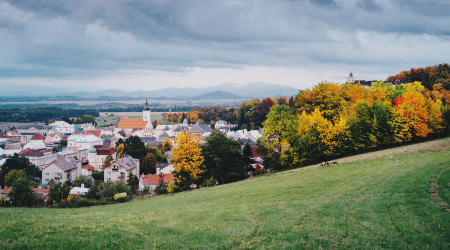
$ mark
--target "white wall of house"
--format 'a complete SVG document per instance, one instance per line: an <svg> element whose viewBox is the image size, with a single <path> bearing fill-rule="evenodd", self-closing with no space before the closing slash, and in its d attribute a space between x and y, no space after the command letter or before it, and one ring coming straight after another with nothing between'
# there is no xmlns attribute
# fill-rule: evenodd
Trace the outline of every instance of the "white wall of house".
<svg viewBox="0 0 450 250"><path fill-rule="evenodd" d="M104 181L107 182L116 181L125 182L128 180L128 176L130 172L135 176L139 176L139 162L138 162L136 167L132 169L128 170L125 168L116 163L111 164L109 167L104 170Z"/></svg>
<svg viewBox="0 0 450 250"><path fill-rule="evenodd" d="M49 151L50 152L45 152L43 156L24 156L29 159L31 163L32 163L41 169L48 165L57 159L57 154L53 154L53 152Z"/></svg>
<svg viewBox="0 0 450 250"><path fill-rule="evenodd" d="M95 153L90 153L89 152L88 157L89 164L93 166L96 172L97 171L103 171L103 165L105 160L108 155L99 155ZM114 155L111 155L114 161L116 158L116 153L112 154Z"/></svg>
<svg viewBox="0 0 450 250"><path fill-rule="evenodd" d="M48 184L52 179L56 182L60 182L62 183L66 181L72 181L82 174L81 167L82 166L76 166L78 167L67 171L63 170L55 164L53 163L48 166L42 170L42 185L48 185Z"/></svg>

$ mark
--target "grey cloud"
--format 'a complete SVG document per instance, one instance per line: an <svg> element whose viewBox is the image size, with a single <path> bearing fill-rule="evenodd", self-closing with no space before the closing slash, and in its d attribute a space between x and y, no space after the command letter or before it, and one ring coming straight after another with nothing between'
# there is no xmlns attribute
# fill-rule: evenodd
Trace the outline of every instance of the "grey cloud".
<svg viewBox="0 0 450 250"><path fill-rule="evenodd" d="M450 28L450 17L444 14L450 10L449 1L419 1L358 0L276 1L259 0L249 1L234 0L224 1L177 1L173 0L141 1L122 1L90 0L76 1L40 0L32 1L24 0L0 1L0 11L8 11L7 15L0 15L0 42L4 45L0 49L0 77L29 75L72 76L80 72L84 74L102 74L122 68L155 69L174 71L181 70L185 67L238 67L242 65L287 66L307 66L316 63L368 64L384 63L392 65L407 60L430 61L440 59L443 51L448 51ZM436 48L424 48L419 43L429 41Z"/></svg>

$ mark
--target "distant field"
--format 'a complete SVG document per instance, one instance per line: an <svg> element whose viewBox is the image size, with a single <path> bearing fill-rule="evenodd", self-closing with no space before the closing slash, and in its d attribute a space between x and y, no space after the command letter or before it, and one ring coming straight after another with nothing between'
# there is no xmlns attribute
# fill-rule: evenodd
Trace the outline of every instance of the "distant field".
<svg viewBox="0 0 450 250"><path fill-rule="evenodd" d="M1 225L0 230L1 248L52 248L85 248L124 248L128 249L157 248L175 249L196 248L210 249L237 248L263 248L276 249L285 248L340 249L347 248L370 249L450 249L450 213L444 211L430 195L430 186L440 172L450 166L450 150L443 148L439 150L428 150L387 155L320 168L316 165L300 169L276 173L226 185L126 203L105 206L75 209L52 209L0 208ZM440 183L450 182L449 173L441 175ZM439 142L450 142L449 138Z"/></svg>

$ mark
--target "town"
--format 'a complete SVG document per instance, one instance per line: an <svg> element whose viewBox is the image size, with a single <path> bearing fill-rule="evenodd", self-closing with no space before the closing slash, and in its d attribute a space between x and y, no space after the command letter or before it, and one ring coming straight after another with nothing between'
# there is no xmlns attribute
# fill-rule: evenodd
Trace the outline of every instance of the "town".
<svg viewBox="0 0 450 250"><path fill-rule="evenodd" d="M166 189L170 183L175 183L174 168L171 160L172 154L171 145L177 146L174 140L180 133L189 133L200 139L200 145L203 145L208 137L213 131L209 125L199 123L189 124L185 118L182 124L166 125L152 125L151 112L147 102L142 112L142 118L121 118L117 126L97 127L93 123L77 124L70 124L65 121L54 121L47 125L23 125L11 130L7 127L0 127L0 153L3 157L0 161L0 166L4 164L9 157L24 157L37 167L41 173L40 180L33 189L37 197L44 200L48 199L50 185L57 183L71 183L70 194L81 196L85 196L89 190L83 182L79 187L72 185L78 179L89 180L92 184L100 175L100 181L128 183L130 176L138 177L139 187L136 193L141 193L145 190L147 194L155 191L158 186ZM218 120L215 124L215 130L222 132L229 138L241 143L242 149L247 145L251 150L252 167L259 168L263 166L262 156L257 151L257 141L261 136L264 129L254 130L237 130L237 124L231 124L223 120ZM159 153L158 162L152 162L154 171L143 171L141 165L142 159L137 159L123 153L123 144L127 138L135 138L147 148L151 148L155 152ZM1 197L7 201L11 187L5 186L0 192Z"/></svg>

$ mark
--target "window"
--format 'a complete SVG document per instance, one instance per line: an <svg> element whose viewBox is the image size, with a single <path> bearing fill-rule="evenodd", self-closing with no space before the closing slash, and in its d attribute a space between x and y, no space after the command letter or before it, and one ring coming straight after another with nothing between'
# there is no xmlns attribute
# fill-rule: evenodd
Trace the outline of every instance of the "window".
<svg viewBox="0 0 450 250"><path fill-rule="evenodd" d="M45 176L49 176L49 173L45 173Z"/></svg>
<svg viewBox="0 0 450 250"><path fill-rule="evenodd" d="M45 182L49 182L49 179L45 179Z"/></svg>
<svg viewBox="0 0 450 250"><path fill-rule="evenodd" d="M120 172L120 175L125 175L125 172Z"/></svg>
<svg viewBox="0 0 450 250"><path fill-rule="evenodd" d="M110 180L111 182L111 178L107 178L108 183Z"/></svg>
<svg viewBox="0 0 450 250"><path fill-rule="evenodd" d="M108 175L111 175L111 172L107 172Z"/></svg>

